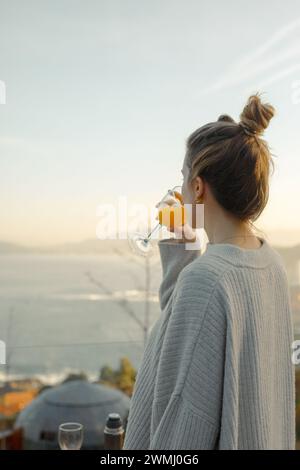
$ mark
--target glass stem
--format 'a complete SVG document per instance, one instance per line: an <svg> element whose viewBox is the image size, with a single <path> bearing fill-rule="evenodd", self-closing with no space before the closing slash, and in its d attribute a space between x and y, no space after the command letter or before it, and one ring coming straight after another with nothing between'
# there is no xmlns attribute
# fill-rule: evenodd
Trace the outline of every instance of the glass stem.
<svg viewBox="0 0 300 470"><path fill-rule="evenodd" d="M159 223L151 230L153 231L150 231L146 238L145 237L144 241L149 241L149 240L154 233L158 231L158 230L161 226L161 224Z"/></svg>

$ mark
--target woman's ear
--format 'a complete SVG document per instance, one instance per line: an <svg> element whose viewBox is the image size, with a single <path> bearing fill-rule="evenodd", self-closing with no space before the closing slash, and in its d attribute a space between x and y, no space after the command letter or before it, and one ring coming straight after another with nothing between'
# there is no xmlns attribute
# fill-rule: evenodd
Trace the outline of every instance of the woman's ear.
<svg viewBox="0 0 300 470"><path fill-rule="evenodd" d="M203 199L204 188L204 184L202 179L200 176L196 176L192 182L195 199L195 201L198 201L198 203L200 199Z"/></svg>

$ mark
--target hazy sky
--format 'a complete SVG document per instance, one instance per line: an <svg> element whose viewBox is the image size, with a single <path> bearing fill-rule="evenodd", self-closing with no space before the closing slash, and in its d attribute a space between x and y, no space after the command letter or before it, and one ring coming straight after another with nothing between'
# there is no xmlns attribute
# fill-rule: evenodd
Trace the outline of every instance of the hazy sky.
<svg viewBox="0 0 300 470"><path fill-rule="evenodd" d="M276 107L277 113L265 135L275 155L275 172L271 180L270 200L257 225L266 230L293 230L300 234L299 202L300 198L300 2L296 0L211 1L173 0L146 1L126 0L26 0L0 0L0 79L6 82L6 105L0 105L0 239L30 244L81 240L94 237L97 223L96 208L100 203L117 203L119 196L128 196L128 203L145 202L153 205L169 187L181 183L180 171L184 154L185 140L193 130L227 112L237 119L250 92L262 91L264 98Z"/></svg>

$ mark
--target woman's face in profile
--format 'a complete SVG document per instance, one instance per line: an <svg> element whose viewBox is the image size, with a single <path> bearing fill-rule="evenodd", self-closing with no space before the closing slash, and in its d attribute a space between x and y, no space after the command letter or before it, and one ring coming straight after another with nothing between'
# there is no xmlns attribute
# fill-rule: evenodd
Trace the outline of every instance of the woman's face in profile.
<svg viewBox="0 0 300 470"><path fill-rule="evenodd" d="M183 203L187 205L192 205L189 207L186 206L187 212L189 215L189 225L193 228L202 228L203 212L203 206L200 207L196 202L201 194L203 189L203 183L200 177L196 177L192 184L189 180L189 168L184 160L183 166L181 171L183 178L182 187L182 191Z"/></svg>
<svg viewBox="0 0 300 470"><path fill-rule="evenodd" d="M184 160L181 172L183 177L182 185L182 189L183 203L186 204L193 204L195 200L195 196L194 196L192 187L188 180L189 173L189 169L186 164L185 160Z"/></svg>

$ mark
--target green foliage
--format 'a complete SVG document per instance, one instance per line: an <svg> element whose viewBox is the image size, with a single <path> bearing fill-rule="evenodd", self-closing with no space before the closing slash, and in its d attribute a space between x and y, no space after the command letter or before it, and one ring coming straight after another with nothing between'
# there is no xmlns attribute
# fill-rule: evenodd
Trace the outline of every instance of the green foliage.
<svg viewBox="0 0 300 470"><path fill-rule="evenodd" d="M111 367L106 365L101 368L100 372L99 381L104 384L109 385L115 388L118 388L129 396L131 397L136 377L136 371L127 357L120 358L120 366L117 370L113 370Z"/></svg>

